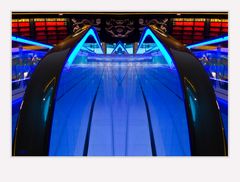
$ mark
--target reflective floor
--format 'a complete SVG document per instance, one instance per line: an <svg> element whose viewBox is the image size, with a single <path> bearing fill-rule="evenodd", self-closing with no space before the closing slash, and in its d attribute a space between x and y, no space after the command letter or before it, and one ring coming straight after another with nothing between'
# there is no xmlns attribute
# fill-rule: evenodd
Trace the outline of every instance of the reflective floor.
<svg viewBox="0 0 240 182"><path fill-rule="evenodd" d="M59 86L55 107L50 147L50 155L77 155L100 156L141 156L164 155L190 155L189 139L186 116L180 84L176 70L159 64L143 63L93 63L73 66L69 69L64 69Z"/></svg>

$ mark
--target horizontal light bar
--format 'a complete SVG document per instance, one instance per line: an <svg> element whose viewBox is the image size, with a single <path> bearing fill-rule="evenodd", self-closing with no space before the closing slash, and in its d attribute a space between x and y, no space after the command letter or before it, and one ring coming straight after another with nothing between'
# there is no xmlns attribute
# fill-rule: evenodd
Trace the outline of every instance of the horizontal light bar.
<svg viewBox="0 0 240 182"><path fill-rule="evenodd" d="M212 77L209 78L212 80L217 81L225 83L228 83L228 81L214 78Z"/></svg>
<svg viewBox="0 0 240 182"><path fill-rule="evenodd" d="M53 46L48 44L41 43L36 41L31 40L22 38L16 36L12 36L12 41L20 42L21 43L33 45L38 46L44 47L49 49L53 48Z"/></svg>
<svg viewBox="0 0 240 182"><path fill-rule="evenodd" d="M29 78L31 77L26 77L28 78L20 79L12 81L12 83L20 82L23 81L31 79Z"/></svg>
<svg viewBox="0 0 240 182"><path fill-rule="evenodd" d="M189 49L200 46L208 45L212 44L219 43L223 42L228 41L228 36L224 36L224 37L217 38L215 39L209 40L202 42L190 45L187 46L188 50Z"/></svg>

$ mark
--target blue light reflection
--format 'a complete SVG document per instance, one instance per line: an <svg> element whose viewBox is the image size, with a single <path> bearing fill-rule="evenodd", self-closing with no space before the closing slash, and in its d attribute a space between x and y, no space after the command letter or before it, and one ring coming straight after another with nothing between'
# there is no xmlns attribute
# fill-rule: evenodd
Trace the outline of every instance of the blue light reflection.
<svg viewBox="0 0 240 182"><path fill-rule="evenodd" d="M12 36L12 41L20 42L21 43L33 45L38 46L44 47L50 49L54 47L51 45L46 44L35 41L22 38L16 36Z"/></svg>
<svg viewBox="0 0 240 182"><path fill-rule="evenodd" d="M202 42L194 44L187 46L188 50L189 49L200 46L208 45L212 44L219 43L223 42L228 41L228 36L224 36L224 37L217 38L215 39Z"/></svg>

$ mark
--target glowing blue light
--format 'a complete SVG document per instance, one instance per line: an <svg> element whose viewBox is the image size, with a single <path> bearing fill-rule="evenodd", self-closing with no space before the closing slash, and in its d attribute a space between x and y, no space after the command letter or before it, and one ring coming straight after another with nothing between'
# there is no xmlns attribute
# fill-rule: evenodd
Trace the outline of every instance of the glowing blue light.
<svg viewBox="0 0 240 182"><path fill-rule="evenodd" d="M155 51L159 49L157 46L154 46L154 47L146 51L145 53L150 53Z"/></svg>
<svg viewBox="0 0 240 182"><path fill-rule="evenodd" d="M194 44L187 46L188 50L189 49L200 46L208 45L212 44L219 43L223 42L228 41L228 36L223 36L225 37L222 37L206 41Z"/></svg>
<svg viewBox="0 0 240 182"><path fill-rule="evenodd" d="M21 43L28 44L32 45L37 46L45 47L49 49L53 48L53 46L51 45L46 44L38 42L31 40L26 39L15 36L12 36L12 41L20 42Z"/></svg>
<svg viewBox="0 0 240 182"><path fill-rule="evenodd" d="M137 50L136 54L139 54L139 49L145 40L147 36L151 36L154 41L157 45L163 56L167 62L170 67L174 66L173 65L173 61L171 57L166 49L158 39L149 28L145 31L145 32L140 43L139 44L138 50Z"/></svg>
<svg viewBox="0 0 240 182"><path fill-rule="evenodd" d="M12 83L20 82L23 81L31 79L29 78L31 77L26 77L28 78L20 79L12 81Z"/></svg>
<svg viewBox="0 0 240 182"><path fill-rule="evenodd" d="M88 30L88 31L77 45L72 52L69 57L66 64L67 67L71 66L72 63L80 50L83 46L83 45L86 41L90 35L93 36L94 39L97 43L100 48L101 46L99 40L96 35L94 30L92 28ZM103 51L101 47L101 54L103 54Z"/></svg>
<svg viewBox="0 0 240 182"><path fill-rule="evenodd" d="M43 112L44 122L46 123L49 111L51 98L52 98L53 90L52 86L47 92L46 96L43 98Z"/></svg>
<svg viewBox="0 0 240 182"><path fill-rule="evenodd" d="M192 115L192 116L194 123L196 120L196 108L195 103L196 99L195 101L191 95L189 98L190 103L190 107Z"/></svg>
<svg viewBox="0 0 240 182"><path fill-rule="evenodd" d="M187 94L189 102L189 104L190 108L193 121L196 122L197 116L197 100L194 96L191 90L191 88L190 90L187 86Z"/></svg>
<svg viewBox="0 0 240 182"><path fill-rule="evenodd" d="M127 54L129 54L125 47L123 46L121 42L118 42L118 43L114 49L113 50L111 54L113 54L116 50L117 52L118 48L122 48Z"/></svg>
<svg viewBox="0 0 240 182"><path fill-rule="evenodd" d="M228 81L214 78L210 77L211 80L220 81L218 82L228 83Z"/></svg>
<svg viewBox="0 0 240 182"><path fill-rule="evenodd" d="M95 52L87 47L84 47L83 45L82 50L84 50L90 53L95 53Z"/></svg>

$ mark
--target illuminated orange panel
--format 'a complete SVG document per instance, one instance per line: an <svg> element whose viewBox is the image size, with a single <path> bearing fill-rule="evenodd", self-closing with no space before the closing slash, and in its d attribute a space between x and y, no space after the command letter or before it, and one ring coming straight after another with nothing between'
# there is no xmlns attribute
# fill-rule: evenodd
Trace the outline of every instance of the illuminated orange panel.
<svg viewBox="0 0 240 182"><path fill-rule="evenodd" d="M228 32L228 28L224 28L223 27L222 32Z"/></svg>
<svg viewBox="0 0 240 182"><path fill-rule="evenodd" d="M56 26L56 22L46 22L46 25L49 26Z"/></svg>
<svg viewBox="0 0 240 182"><path fill-rule="evenodd" d="M182 30L182 27L173 27L173 30Z"/></svg>
<svg viewBox="0 0 240 182"><path fill-rule="evenodd" d="M47 27L47 30L53 31L51 30L56 30L56 27Z"/></svg>
<svg viewBox="0 0 240 182"><path fill-rule="evenodd" d="M27 22L21 22L20 24L19 22L19 27L28 27L29 25L29 23Z"/></svg>
<svg viewBox="0 0 240 182"><path fill-rule="evenodd" d="M203 31L205 29L202 27L194 27L194 30L197 31Z"/></svg>
<svg viewBox="0 0 240 182"><path fill-rule="evenodd" d="M35 27L36 31L44 31L45 29L45 27L36 27L36 29Z"/></svg>
<svg viewBox="0 0 240 182"><path fill-rule="evenodd" d="M210 26L215 27L220 27L221 25L221 23L219 22L212 22L211 21Z"/></svg>
<svg viewBox="0 0 240 182"><path fill-rule="evenodd" d="M228 27L228 23L226 22L224 23L222 23L222 27Z"/></svg>
<svg viewBox="0 0 240 182"><path fill-rule="evenodd" d="M57 26L64 26L65 24L65 22L57 22Z"/></svg>
<svg viewBox="0 0 240 182"><path fill-rule="evenodd" d="M18 32L18 29L16 28L12 28L12 32L14 33Z"/></svg>
<svg viewBox="0 0 240 182"><path fill-rule="evenodd" d="M220 28L210 28L210 31L215 32L219 32L220 30Z"/></svg>
<svg viewBox="0 0 240 182"><path fill-rule="evenodd" d="M195 22L184 22L184 26L193 26L193 23Z"/></svg>
<svg viewBox="0 0 240 182"><path fill-rule="evenodd" d="M12 27L18 27L18 23L16 23L12 22Z"/></svg>
<svg viewBox="0 0 240 182"><path fill-rule="evenodd" d="M27 32L31 30L28 28L20 28L21 33L22 32Z"/></svg>
<svg viewBox="0 0 240 182"><path fill-rule="evenodd" d="M184 30L192 30L194 28L190 27L184 27Z"/></svg>
<svg viewBox="0 0 240 182"><path fill-rule="evenodd" d="M35 26L45 26L45 22L35 22Z"/></svg>
<svg viewBox="0 0 240 182"><path fill-rule="evenodd" d="M180 26L184 25L183 24L183 22L175 22L175 25Z"/></svg>
<svg viewBox="0 0 240 182"><path fill-rule="evenodd" d="M204 26L204 22L195 22L194 25L197 26Z"/></svg>
<svg viewBox="0 0 240 182"><path fill-rule="evenodd" d="M21 32L20 35L23 36L29 37L30 35L30 33L28 32Z"/></svg>

